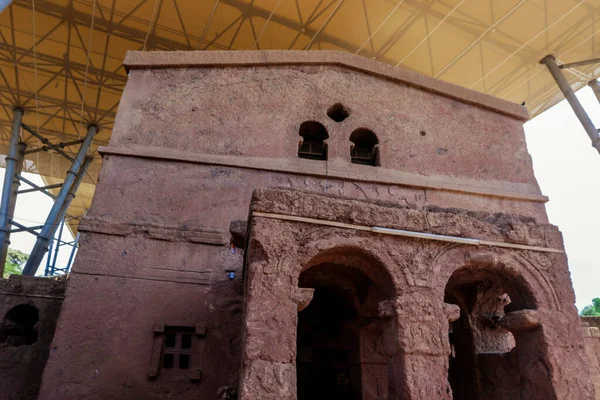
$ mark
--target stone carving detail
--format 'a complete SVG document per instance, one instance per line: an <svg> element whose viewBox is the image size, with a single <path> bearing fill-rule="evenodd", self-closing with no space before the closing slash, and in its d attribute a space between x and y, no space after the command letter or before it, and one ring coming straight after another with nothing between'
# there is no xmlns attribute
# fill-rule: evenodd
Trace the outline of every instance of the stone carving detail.
<svg viewBox="0 0 600 400"><path fill-rule="evenodd" d="M298 288L294 294L294 299L297 303L298 306L297 311L299 312L305 309L310 303L313 297L315 289L311 288Z"/></svg>
<svg viewBox="0 0 600 400"><path fill-rule="evenodd" d="M554 255L547 254L539 252L529 251L527 257L532 263L538 271L547 271L551 267L554 262Z"/></svg>
<svg viewBox="0 0 600 400"><path fill-rule="evenodd" d="M381 362L385 363L386 358L383 335L379 325L373 324L374 325L367 326L361 329L360 336L361 345L360 354L360 362Z"/></svg>
<svg viewBox="0 0 600 400"><path fill-rule="evenodd" d="M388 399L388 375L387 366L384 364L363 364L361 368L363 392L363 399L368 400L384 400Z"/></svg>
<svg viewBox="0 0 600 400"><path fill-rule="evenodd" d="M441 328L438 325L419 322L420 323L410 323L407 328L400 332L401 341L400 342L404 352L408 354L414 353L435 355L448 353L445 349L444 342L445 338Z"/></svg>
<svg viewBox="0 0 600 400"><path fill-rule="evenodd" d="M448 322L453 322L459 319L460 317L460 308L459 306L454 304L444 303L444 311L446 316L448 320Z"/></svg>
<svg viewBox="0 0 600 400"><path fill-rule="evenodd" d="M472 311L469 315L469 320L473 334L473 341L474 349L476 354L492 353L506 353L511 351L515 346L515 339L511 333L499 325L499 321L504 317L504 307L511 302L509 296L498 287L491 284L483 284L478 286L476 300Z"/></svg>

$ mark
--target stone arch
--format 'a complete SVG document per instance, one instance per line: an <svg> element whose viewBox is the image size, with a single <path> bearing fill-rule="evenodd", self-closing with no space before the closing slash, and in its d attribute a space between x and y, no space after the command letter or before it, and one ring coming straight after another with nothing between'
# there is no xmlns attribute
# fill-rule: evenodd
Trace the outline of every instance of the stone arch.
<svg viewBox="0 0 600 400"><path fill-rule="evenodd" d="M391 366L385 348L386 336L394 337L391 320L380 319L378 312L379 302L392 300L396 293L392 278L383 262L370 252L363 248L352 246L335 246L312 254L300 269L298 279L299 290L313 290L312 300L299 311L297 331L297 363L298 399L323 398L388 398L388 369L397 370Z"/></svg>
<svg viewBox="0 0 600 400"><path fill-rule="evenodd" d="M552 296L548 291L544 281L540 281L518 258L506 251L477 251L465 253L457 250L451 258L444 257L449 263L440 272L438 283L447 279L444 289L444 302L460 306L460 317L450 325L448 339L452 349L449 362L448 377L455 400L477 400L481 399L500 400L516 398L541 399L556 399L550 368L548 345L542 326L543 314L538 309L552 303ZM459 259L456 254L469 255Z"/></svg>
<svg viewBox="0 0 600 400"><path fill-rule="evenodd" d="M390 269L380 257L369 250L356 244L351 244L347 245L337 245L325 249L311 248L303 258L299 275L303 273L309 269L325 263L335 262L350 266L358 270L370 279L384 290L387 297L393 297L397 291L394 284L394 279L390 271Z"/></svg>
<svg viewBox="0 0 600 400"><path fill-rule="evenodd" d="M520 284L530 292L534 294L533 298L535 309L556 310L560 308L556 291L543 274L546 267L540 268L538 257L547 257L552 262L552 258L558 256L551 254L538 255L526 254L532 252L487 248L476 248L472 246L458 245L439 253L431 265L429 274L432 286L435 288L438 298L443 298L446 285L450 278L456 270L466 267L480 268L485 267L498 273L516 277Z"/></svg>

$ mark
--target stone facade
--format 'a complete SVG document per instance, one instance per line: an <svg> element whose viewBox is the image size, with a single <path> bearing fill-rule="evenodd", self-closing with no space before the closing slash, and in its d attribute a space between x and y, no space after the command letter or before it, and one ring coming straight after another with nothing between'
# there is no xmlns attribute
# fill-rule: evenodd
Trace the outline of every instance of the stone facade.
<svg viewBox="0 0 600 400"><path fill-rule="evenodd" d="M125 61L129 76L109 145L100 149L104 159L91 210L80 226L81 246L74 265L41 388L40 399L304 399L316 397L378 399L593 399L594 395L560 233L547 223L544 204L525 145L522 124L528 115L522 107L352 55L326 52L130 52ZM372 226L495 242L492 247L377 233ZM317 221L287 220L280 216L308 218Z"/></svg>
<svg viewBox="0 0 600 400"><path fill-rule="evenodd" d="M524 217L440 209L418 210L396 206L279 189L256 192L253 199L247 267L247 279L241 399L296 399L296 326L301 324L302 313L297 313L298 285L322 288L335 284L343 287L337 296L348 296L358 311L349 321L358 325L356 346L363 350L366 336L370 353L380 349L375 358L384 360L376 366L389 384L385 391L368 374L356 373L364 398L421 399L592 399L593 393L584 354L578 316L573 308L573 296L563 290L569 285L566 257L561 253L505 248L507 243L553 249L562 248L561 235L554 226L535 223ZM499 244L486 246L381 234L362 228L374 226L446 236L475 237ZM363 369L372 367L362 354L355 362ZM353 272L364 276L352 284L343 282ZM472 349L464 350L465 325L468 329ZM470 374L475 383L466 382ZM372 331L374 320L379 329ZM285 219L293 215L297 220Z"/></svg>
<svg viewBox="0 0 600 400"><path fill-rule="evenodd" d="M591 378L596 390L596 400L600 400L600 317L582 317L582 328L587 357L588 357L591 373Z"/></svg>
<svg viewBox="0 0 600 400"><path fill-rule="evenodd" d="M11 275L9 279L0 281L0 317L4 318L0 322L0 397L4 400L33 400L37 399L45 365L51 352L51 344L64 295L65 283L64 278L59 280Z"/></svg>

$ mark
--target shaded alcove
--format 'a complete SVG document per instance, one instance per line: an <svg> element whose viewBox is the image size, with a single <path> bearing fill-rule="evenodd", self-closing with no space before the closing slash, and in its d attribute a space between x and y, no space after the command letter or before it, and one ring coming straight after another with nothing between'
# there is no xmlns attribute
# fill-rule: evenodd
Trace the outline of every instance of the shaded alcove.
<svg viewBox="0 0 600 400"><path fill-rule="evenodd" d="M298 157L315 160L327 160L327 145L325 142L329 137L327 130L321 123L314 121L305 121L300 125L299 134L302 138L298 146Z"/></svg>
<svg viewBox="0 0 600 400"><path fill-rule="evenodd" d="M452 389L454 400L487 400L538 399L551 400L556 398L551 379L547 348L541 325L520 326L516 325L507 326L506 321L524 312L536 313L537 302L525 280L513 271L491 267L466 267L456 270L447 283L444 302L460 306L460 318L450 324L449 339L452 350L449 362L448 379ZM514 349L496 350L512 341ZM509 297L511 302L504 306Z"/></svg>
<svg viewBox="0 0 600 400"><path fill-rule="evenodd" d="M379 157L379 145L377 136L371 130L364 128L359 128L352 133L349 139L352 143L351 148L351 163L358 164L376 166L380 166Z"/></svg>
<svg viewBox="0 0 600 400"><path fill-rule="evenodd" d="M387 361L384 354L382 344L386 321L379 321L376 304L391 297L390 290L391 284L382 286L376 282L378 278L368 272L369 268L377 268L351 252L344 256L328 258L306 270L299 277L299 287L315 289L313 299L305 309L299 312L297 332L297 372L298 400L319 399L356 399L371 398L365 393L372 393L380 398L387 398ZM360 262L359 267L352 262Z"/></svg>
<svg viewBox="0 0 600 400"><path fill-rule="evenodd" d="M36 325L39 320L39 312L37 308L29 304L20 304L10 309L5 316L0 326L0 343L5 343L15 347L34 344L38 338L38 333L36 329Z"/></svg>

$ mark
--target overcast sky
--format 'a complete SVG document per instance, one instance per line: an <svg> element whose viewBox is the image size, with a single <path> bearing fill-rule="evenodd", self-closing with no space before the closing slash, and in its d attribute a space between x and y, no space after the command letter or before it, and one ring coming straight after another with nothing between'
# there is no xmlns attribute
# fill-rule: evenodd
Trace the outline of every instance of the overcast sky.
<svg viewBox="0 0 600 400"><path fill-rule="evenodd" d="M593 297L600 297L600 269L596 252L597 235L600 224L600 210L598 206L600 195L600 155L591 147L589 139L565 100L524 125L528 147L533 159L535 173L543 193L551 199L546 206L551 223L559 227L563 234L574 286L577 298L576 304L579 309L590 303ZM17 221L31 225L43 224L53 201L43 194L33 193L20 196L15 215ZM590 89L586 87L576 94L598 127L600 127L600 105ZM11 235L11 246L28 253L32 250L35 239L32 235L25 233ZM60 258L63 265L68 258L68 251L62 251ZM39 176L27 174L27 177L41 185ZM63 240L72 240L69 233L65 233ZM41 273L45 265L45 260L40 268ZM0 173L0 186L4 174Z"/></svg>
<svg viewBox="0 0 600 400"><path fill-rule="evenodd" d="M600 216L599 202L600 198L600 155L591 145L590 140L566 101L562 102L525 124L528 149L533 159L535 174L543 193L551 198L546 207L550 222L559 227L563 235L576 296L576 304L579 309L590 303L592 298L600 296L600 267L596 250L596 244L599 240ZM600 127L600 106L591 89L587 87L577 92L578 97L597 127Z"/></svg>

